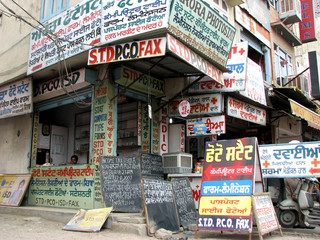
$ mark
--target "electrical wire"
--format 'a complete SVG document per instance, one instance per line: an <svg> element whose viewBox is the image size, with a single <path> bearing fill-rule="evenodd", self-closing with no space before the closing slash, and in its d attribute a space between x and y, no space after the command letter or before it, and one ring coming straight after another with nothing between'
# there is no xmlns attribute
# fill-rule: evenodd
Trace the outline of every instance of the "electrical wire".
<svg viewBox="0 0 320 240"><path fill-rule="evenodd" d="M78 99L78 100L71 95L66 88L64 84L63 77L62 69L64 69L66 75L68 80L69 72L66 64L66 60L64 54L64 53L60 45L60 38L49 30L48 28L35 18L27 11L16 2L17 1L11 0L14 4L15 4L21 9L29 16L41 26L43 27L43 29L36 26L28 21L23 17L19 15L0 0L1 5L3 5L9 12L5 13L11 16L12 16L24 22L33 28L37 30L43 34L45 36L47 36L53 41L57 48L58 58L58 68L59 77L61 81L61 84L62 88L67 95L71 98L72 98L77 107L84 107L78 104L84 104L86 108L87 107L93 104L93 102L89 103L83 101L74 89L71 87L72 90L75 94ZM69 86L72 86L71 82Z"/></svg>

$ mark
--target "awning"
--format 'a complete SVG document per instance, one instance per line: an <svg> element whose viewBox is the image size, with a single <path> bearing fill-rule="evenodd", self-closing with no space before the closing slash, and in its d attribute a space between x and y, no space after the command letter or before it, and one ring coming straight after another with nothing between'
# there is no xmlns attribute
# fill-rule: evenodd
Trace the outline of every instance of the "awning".
<svg viewBox="0 0 320 240"><path fill-rule="evenodd" d="M292 114L293 114L307 121L309 126L317 129L320 130L320 115L312 111L298 103L291 99L289 99L290 105L291 106Z"/></svg>
<svg viewBox="0 0 320 240"><path fill-rule="evenodd" d="M301 104L307 108L315 110L316 108L317 110L317 106L315 103L305 96L305 95L301 90L296 87L278 87L272 89L274 90L276 94L277 92L283 95L285 95L285 97L289 99L290 98L295 101Z"/></svg>
<svg viewBox="0 0 320 240"><path fill-rule="evenodd" d="M294 45L292 46L297 46L302 45L302 43L300 39L282 22L281 21L277 22L271 23L271 27L275 29L278 34L282 35L284 39L285 39L290 43Z"/></svg>

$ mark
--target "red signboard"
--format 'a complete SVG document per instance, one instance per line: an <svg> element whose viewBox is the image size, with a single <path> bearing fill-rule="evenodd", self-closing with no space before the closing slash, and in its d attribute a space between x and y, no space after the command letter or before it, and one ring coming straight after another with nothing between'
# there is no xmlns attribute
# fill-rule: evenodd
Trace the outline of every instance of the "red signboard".
<svg viewBox="0 0 320 240"><path fill-rule="evenodd" d="M255 163L257 156L257 142L256 138L241 138L243 139L224 140L213 142L206 142L206 148L205 161L203 169L201 188L201 196L199 206L199 212L197 226L198 230L204 229L226 231L252 231L252 227L251 196L254 191L255 167Z"/></svg>
<svg viewBox="0 0 320 240"><path fill-rule="evenodd" d="M304 43L314 41L318 40L316 38L315 28L316 30L315 23L313 1L311 0L301 0L301 4L302 20L299 24L300 34L300 40Z"/></svg>

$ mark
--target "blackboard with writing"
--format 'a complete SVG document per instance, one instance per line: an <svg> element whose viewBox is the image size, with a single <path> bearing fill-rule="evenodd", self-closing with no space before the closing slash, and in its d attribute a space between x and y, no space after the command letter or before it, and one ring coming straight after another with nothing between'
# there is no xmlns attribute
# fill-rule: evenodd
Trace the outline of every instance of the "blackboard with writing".
<svg viewBox="0 0 320 240"><path fill-rule="evenodd" d="M189 225L198 223L197 222L197 213L193 196L192 190L188 178L175 178L171 180L174 196L179 217L181 225L185 228L188 228Z"/></svg>
<svg viewBox="0 0 320 240"><path fill-rule="evenodd" d="M138 158L132 157L127 157L119 156L113 157L101 156L100 159L100 168L101 172L100 174L101 178L102 192L106 207L113 207L114 211L123 212L138 212L142 210L142 202L141 181L141 177L140 162Z"/></svg>
<svg viewBox="0 0 320 240"><path fill-rule="evenodd" d="M174 232L178 232L180 227L177 211L175 205L174 200L171 183L168 181L152 179L142 179L142 190L143 194L145 211L147 223L148 233L150 235L154 234L157 230L163 228L170 231Z"/></svg>
<svg viewBox="0 0 320 240"><path fill-rule="evenodd" d="M164 179L163 165L162 162L162 156L153 154L141 154L141 166L142 178L155 179Z"/></svg>

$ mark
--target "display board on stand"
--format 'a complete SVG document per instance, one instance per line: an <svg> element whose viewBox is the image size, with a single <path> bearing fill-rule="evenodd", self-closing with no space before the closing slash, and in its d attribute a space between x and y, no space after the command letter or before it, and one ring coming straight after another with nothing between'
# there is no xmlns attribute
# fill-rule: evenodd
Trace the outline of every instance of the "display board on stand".
<svg viewBox="0 0 320 240"><path fill-rule="evenodd" d="M199 214L197 222L197 231L206 229L208 230L231 231L248 231L251 237L252 229L252 211L251 196L254 192L255 182L255 167L258 156L257 151L257 138L241 138L243 139L224 140L213 142L206 142L206 146L205 161L203 169L201 195L199 206Z"/></svg>
<svg viewBox="0 0 320 240"><path fill-rule="evenodd" d="M164 174L162 160L162 156L153 154L141 154L141 170L142 178L153 179L159 179L163 180L164 178Z"/></svg>
<svg viewBox="0 0 320 240"><path fill-rule="evenodd" d="M253 211L255 218L259 234L259 236L260 240L263 240L263 235L279 229L281 236L283 236L282 232L281 227L279 224L278 220L270 195L270 193L263 193L261 194L254 194L252 197Z"/></svg>
<svg viewBox="0 0 320 240"><path fill-rule="evenodd" d="M188 178L175 178L171 180L174 196L180 222L181 226L185 229L189 227L190 225L195 224L196 224L197 220L197 213L193 196L192 190Z"/></svg>
<svg viewBox="0 0 320 240"><path fill-rule="evenodd" d="M138 158L132 157L116 156L112 157L106 156L100 156L100 173L102 189L102 192L106 207L113 207L113 211L122 212L138 212L142 211L142 202L141 181L141 177L140 162Z"/></svg>
<svg viewBox="0 0 320 240"><path fill-rule="evenodd" d="M172 186L170 181L159 180L155 179L142 179L141 181L145 212L147 224L148 235L151 236L159 229L162 228L174 232L178 232L180 225L176 208L173 195Z"/></svg>

